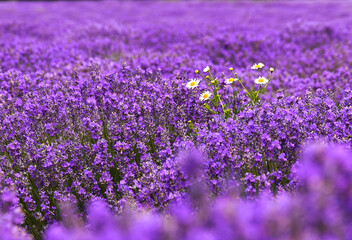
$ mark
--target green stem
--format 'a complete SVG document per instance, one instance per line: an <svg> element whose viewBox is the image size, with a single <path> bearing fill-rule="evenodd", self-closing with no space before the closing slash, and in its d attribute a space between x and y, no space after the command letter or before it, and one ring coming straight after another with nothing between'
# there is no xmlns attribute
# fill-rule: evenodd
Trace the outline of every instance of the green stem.
<svg viewBox="0 0 352 240"><path fill-rule="evenodd" d="M209 73L212 80L214 80L214 79L210 71L207 72Z"/></svg>
<svg viewBox="0 0 352 240"><path fill-rule="evenodd" d="M224 106L221 99L219 94L218 93L219 100L222 107L222 109L225 115L225 111Z"/></svg>
<svg viewBox="0 0 352 240"><path fill-rule="evenodd" d="M241 84L245 91L246 92L249 94L249 92L242 83L240 79L238 80L240 84Z"/></svg>
<svg viewBox="0 0 352 240"><path fill-rule="evenodd" d="M272 77L272 72L267 83L264 88L263 87L261 91L264 91L270 82Z"/></svg>
<svg viewBox="0 0 352 240"><path fill-rule="evenodd" d="M199 72L198 74L204 79L208 87L209 89L210 87L210 86L208 82L206 77L205 77Z"/></svg>

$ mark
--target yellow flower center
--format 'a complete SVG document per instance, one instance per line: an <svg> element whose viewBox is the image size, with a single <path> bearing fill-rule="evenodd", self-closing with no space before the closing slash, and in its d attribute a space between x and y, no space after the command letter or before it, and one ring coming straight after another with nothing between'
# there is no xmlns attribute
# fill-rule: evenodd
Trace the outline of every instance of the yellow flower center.
<svg viewBox="0 0 352 240"><path fill-rule="evenodd" d="M262 79L260 79L257 81L262 83L266 81L265 80L261 78Z"/></svg>
<svg viewBox="0 0 352 240"><path fill-rule="evenodd" d="M260 65L257 65L254 67L259 68L260 68Z"/></svg>
<svg viewBox="0 0 352 240"><path fill-rule="evenodd" d="M234 80L234 78L231 78L227 80L230 82L233 82Z"/></svg>
<svg viewBox="0 0 352 240"><path fill-rule="evenodd" d="M190 86L192 86L192 87L196 85L196 82L192 82L191 81Z"/></svg>
<svg viewBox="0 0 352 240"><path fill-rule="evenodd" d="M209 97L209 95L208 94L204 94L203 97L203 99L205 99Z"/></svg>

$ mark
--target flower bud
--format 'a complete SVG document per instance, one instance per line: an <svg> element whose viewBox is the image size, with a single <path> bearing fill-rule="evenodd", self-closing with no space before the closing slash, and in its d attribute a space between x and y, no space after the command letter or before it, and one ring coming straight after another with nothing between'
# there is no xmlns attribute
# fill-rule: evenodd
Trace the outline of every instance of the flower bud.
<svg viewBox="0 0 352 240"><path fill-rule="evenodd" d="M210 71L210 67L208 66L206 66L203 70L203 72L209 72Z"/></svg>

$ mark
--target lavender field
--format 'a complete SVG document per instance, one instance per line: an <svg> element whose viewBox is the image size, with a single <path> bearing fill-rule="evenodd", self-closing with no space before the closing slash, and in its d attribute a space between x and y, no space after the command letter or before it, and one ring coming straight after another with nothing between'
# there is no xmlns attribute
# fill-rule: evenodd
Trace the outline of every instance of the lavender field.
<svg viewBox="0 0 352 240"><path fill-rule="evenodd" d="M299 240L317 240L352 239L352 2L298 2L267 2L12 2L0 3L0 239L7 240L43 239L48 240Z"/></svg>

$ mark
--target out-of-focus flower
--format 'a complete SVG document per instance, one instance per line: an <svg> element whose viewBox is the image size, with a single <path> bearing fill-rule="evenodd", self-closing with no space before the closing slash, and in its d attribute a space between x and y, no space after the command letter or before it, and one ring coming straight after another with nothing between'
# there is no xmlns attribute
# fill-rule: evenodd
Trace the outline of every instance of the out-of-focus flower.
<svg viewBox="0 0 352 240"><path fill-rule="evenodd" d="M206 66L203 70L203 72L208 72L210 70L209 66Z"/></svg>
<svg viewBox="0 0 352 240"><path fill-rule="evenodd" d="M274 72L274 68L272 67L270 67L270 72Z"/></svg>
<svg viewBox="0 0 352 240"><path fill-rule="evenodd" d="M262 63L255 63L251 68L251 69L255 69L254 70L263 68L265 65Z"/></svg>
<svg viewBox="0 0 352 240"><path fill-rule="evenodd" d="M351 215L352 207L350 203L352 175L351 153L338 146L321 145L308 147L302 155L302 166L297 169L298 173L297 180L301 181L300 190L296 194L278 193L276 197L266 193L261 194L256 201L247 201L238 197L235 191L220 197L214 197L210 203L208 188L199 180L205 162L201 154L194 149L190 152L183 152L176 161L181 165L181 171L191 182L188 192L182 201L173 203L167 215L127 211L116 218L103 201L92 202L89 208L87 217L88 221L86 227L79 224L70 224L57 223L46 229L45 240L57 240L62 239L79 240L83 239L92 240L115 239L160 239L160 235L170 240L175 235L179 240L200 239L251 239L255 240L268 239L278 240L285 239L289 240L298 239L325 239L328 234L328 239L351 239L351 232L352 222ZM265 175L254 177L246 173L246 180L256 182L266 179ZM9 228L2 232L0 227L0 233L10 233ZM216 184L217 180L213 178L212 183ZM173 197L173 192L167 196ZM273 173L273 180L277 175ZM16 238L20 240L27 239Z"/></svg>

